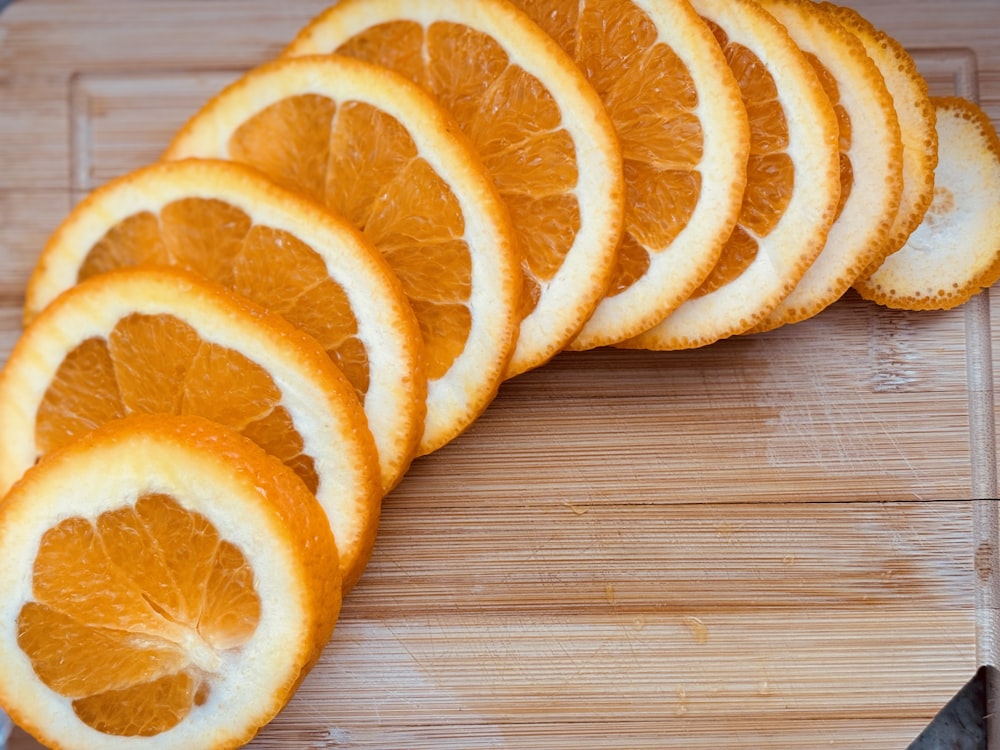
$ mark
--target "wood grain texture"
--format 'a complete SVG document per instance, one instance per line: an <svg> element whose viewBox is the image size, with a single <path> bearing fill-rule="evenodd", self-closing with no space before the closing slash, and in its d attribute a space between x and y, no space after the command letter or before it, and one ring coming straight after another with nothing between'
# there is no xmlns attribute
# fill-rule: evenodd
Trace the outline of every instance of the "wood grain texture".
<svg viewBox="0 0 1000 750"><path fill-rule="evenodd" d="M761 335L727 340L695 352L655 353L608 350L569 354L505 384L488 412L451 445L418 461L387 501L373 561L349 599L329 649L289 706L251 745L256 748L819 748L896 749L908 743L984 660L995 660L999 641L996 504L972 502L996 482L993 331L1000 330L1000 311L985 295L959 311L920 314L885 311L851 294L813 320ZM263 0L16 0L0 14L0 363L17 340L24 286L40 247L76 200L109 178L157 158L174 130L209 96L244 70L273 56L326 2L277 3ZM935 93L977 94L995 122L1000 122L1000 4L995 1L856 0L850 3L913 50ZM13 750L37 747L21 733L14 734Z"/></svg>

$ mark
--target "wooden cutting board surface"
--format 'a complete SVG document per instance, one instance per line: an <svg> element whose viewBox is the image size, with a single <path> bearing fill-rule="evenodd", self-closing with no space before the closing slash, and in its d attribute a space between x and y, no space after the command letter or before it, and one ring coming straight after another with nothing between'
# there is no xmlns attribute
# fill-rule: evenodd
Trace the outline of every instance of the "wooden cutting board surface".
<svg viewBox="0 0 1000 750"><path fill-rule="evenodd" d="M653 353L607 350L565 355L506 384L487 413L460 439L416 464L387 500L374 560L347 602L333 640L291 704L251 745L256 748L858 748L903 748L975 670L997 656L997 508L976 498L996 497L992 334L1000 323L985 294L958 311L916 314L885 311L851 294L815 319L767 334L733 339L693 352ZM17 0L0 12L0 363L17 338L24 285L41 245L75 200L110 177L154 160L174 130L209 96L246 69L275 55L325 3L258 0ZM855 0L851 4L910 47L935 92L978 96L995 121L1000 121L1000 3ZM26 750L35 744L16 732L12 748Z"/></svg>

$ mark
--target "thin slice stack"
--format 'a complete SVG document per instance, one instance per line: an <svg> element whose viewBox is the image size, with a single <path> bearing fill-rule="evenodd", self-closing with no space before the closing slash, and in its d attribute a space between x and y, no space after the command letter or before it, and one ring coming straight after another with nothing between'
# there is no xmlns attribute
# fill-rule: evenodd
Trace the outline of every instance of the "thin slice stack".
<svg viewBox="0 0 1000 750"><path fill-rule="evenodd" d="M579 350L618 342L655 326L694 292L713 268L736 222L745 186L750 133L739 87L709 29L687 0L660 2L629 0L570 2L563 0L517 0L517 4L558 41L579 65L604 102L622 145L626 185L625 226L609 291L568 349Z"/></svg>
<svg viewBox="0 0 1000 750"><path fill-rule="evenodd" d="M0 702L16 721L50 747L129 748L166 745L196 750L240 747L281 710L329 640L342 603L335 539L314 497L294 472L247 439L206 419L144 415L111 423L52 453L28 471L0 504Z"/></svg>
<svg viewBox="0 0 1000 750"><path fill-rule="evenodd" d="M304 194L348 219L381 251L402 284L421 328L428 382L427 411L418 453L434 452L466 429L490 403L506 373L517 335L521 280L507 212L482 164L453 119L423 90L390 70L344 57L315 56L276 60L258 67L218 94L186 123L165 154L167 160L191 157L230 159L255 167L277 183Z"/></svg>
<svg viewBox="0 0 1000 750"><path fill-rule="evenodd" d="M890 230L898 215L902 190L903 145L893 99L877 66L869 57L862 42L832 16L830 11L810 0L759 0L762 6L786 27L796 44L806 53L837 113L839 130L841 191L837 215L822 252L789 295L755 327L756 332L807 319L837 301L871 264L885 256Z"/></svg>
<svg viewBox="0 0 1000 750"><path fill-rule="evenodd" d="M834 109L808 59L776 19L751 0L694 0L693 7L708 21L740 85L750 122L751 138L746 187L738 223L712 272L692 296L657 326L621 344L628 348L678 349L702 346L748 330L760 322L790 293L823 248L839 202L840 190L839 131Z"/></svg>
<svg viewBox="0 0 1000 750"><path fill-rule="evenodd" d="M427 388L419 328L399 281L380 254L347 221L232 161L186 160L147 166L103 185L78 204L55 232L43 250L26 291L25 318L28 322L61 293L80 281L109 270L140 265L167 265L190 269L280 315L317 340L350 381L364 405L368 424L378 447L384 493L400 481L416 452L423 430Z"/></svg>
<svg viewBox="0 0 1000 750"><path fill-rule="evenodd" d="M242 433L295 470L325 510L338 545L344 589L350 589L359 579L373 548L380 510L381 488L377 451L353 388L316 341L281 318L251 305L248 301L190 273L174 269L137 267L99 274L67 290L37 316L14 347L0 380L0 493L4 492L41 457L104 424L135 413L197 415Z"/></svg>
<svg viewBox="0 0 1000 750"><path fill-rule="evenodd" d="M869 56L881 72L892 97L900 128L903 147L903 186L899 209L882 252L874 258L862 276L868 275L887 257L900 248L922 220L933 198L934 186L934 173L937 161L937 136L935 126L935 110L929 96L927 83L918 70L914 60L899 41L875 26L855 10L824 1L821 6L827 14L845 27L863 43Z"/></svg>
<svg viewBox="0 0 1000 750"><path fill-rule="evenodd" d="M343 0L315 18L287 48L285 55L339 54L359 58L395 70L425 88L454 116L480 155L508 207L523 263L524 285L517 346L507 373L509 377L540 365L564 348L585 324L608 288L621 234L624 198L621 154L613 126L598 95L573 62L533 21L506 0L426 0L414 4L391 0Z"/></svg>

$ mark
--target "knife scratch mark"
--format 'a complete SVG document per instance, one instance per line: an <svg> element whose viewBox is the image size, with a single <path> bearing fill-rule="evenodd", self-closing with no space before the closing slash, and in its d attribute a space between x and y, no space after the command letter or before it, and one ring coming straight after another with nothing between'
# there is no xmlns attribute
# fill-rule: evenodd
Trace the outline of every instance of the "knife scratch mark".
<svg viewBox="0 0 1000 750"><path fill-rule="evenodd" d="M905 313L889 311L884 314L872 316L870 323L869 354L872 366L871 379L871 387L876 392L895 392L907 390L917 382L918 374L915 366L920 359L918 351L913 342L913 334L911 317Z"/></svg>

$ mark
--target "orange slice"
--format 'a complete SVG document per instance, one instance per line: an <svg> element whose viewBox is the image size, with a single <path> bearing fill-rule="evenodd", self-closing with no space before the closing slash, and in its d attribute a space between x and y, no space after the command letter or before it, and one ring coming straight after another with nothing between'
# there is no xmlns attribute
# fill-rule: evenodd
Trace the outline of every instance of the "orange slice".
<svg viewBox="0 0 1000 750"><path fill-rule="evenodd" d="M17 342L0 377L0 495L41 456L111 420L134 413L191 414L211 419L246 435L295 470L321 502L337 540L345 589L354 586L370 555L378 520L381 490L376 449L354 390L316 341L276 315L266 313L240 297L185 271L161 268L133 268L99 274L67 290L41 312Z"/></svg>
<svg viewBox="0 0 1000 750"><path fill-rule="evenodd" d="M934 172L937 159L937 139L934 107L930 100L926 81L919 72L913 59L899 42L875 26L855 10L824 1L820 7L855 35L864 45L870 57L879 69L892 96L900 127L903 146L903 184L900 207L883 250L870 264L863 275L870 273L887 256L901 247L915 228L919 225L934 196Z"/></svg>
<svg viewBox="0 0 1000 750"><path fill-rule="evenodd" d="M835 108L839 124L841 193L838 213L828 236L826 246L789 295L753 330L761 331L810 318L840 298L870 263L883 255L890 229L898 214L902 188L903 147L893 99L877 66L872 62L860 40L810 0L763 0L761 4L786 27L796 44L806 53Z"/></svg>
<svg viewBox="0 0 1000 750"><path fill-rule="evenodd" d="M509 209L523 261L525 292L520 313L523 318L508 377L542 364L567 345L589 317L607 289L621 232L624 195L621 155L613 126L598 96L571 59L530 19L505 0L427 0L414 4L392 0L344 0L316 17L285 50L288 55L336 53L364 59L396 70L427 89L453 114L482 157Z"/></svg>
<svg viewBox="0 0 1000 750"><path fill-rule="evenodd" d="M0 704L18 723L49 747L134 747L236 748L250 740L287 702L331 635L340 609L341 591L335 542L322 510L304 484L289 468L238 434L201 418L143 415L117 420L54 452L27 472L0 504Z"/></svg>
<svg viewBox="0 0 1000 750"><path fill-rule="evenodd" d="M609 290L579 334L567 348L578 350L614 343L653 327L684 301L706 279L735 225L744 192L750 138L748 121L738 85L712 33L687 0L652 2L645 0L577 1L561 0L515 0L571 54L600 95L616 129L623 152L626 187L626 207L623 239Z"/></svg>
<svg viewBox="0 0 1000 750"><path fill-rule="evenodd" d="M693 295L657 326L622 344L628 348L677 349L701 346L746 331L756 325L788 295L823 248L837 208L840 193L839 134L836 115L812 65L779 22L752 0L694 0L693 5L713 30L740 85L750 122L751 142L746 189L737 225L710 275Z"/></svg>
<svg viewBox="0 0 1000 750"><path fill-rule="evenodd" d="M427 389L419 327L398 280L383 258L351 224L238 163L215 160L187 160L144 167L103 185L77 205L46 244L27 288L25 314L27 321L66 288L101 271L144 264L174 265L190 269L228 287L283 317L317 339L350 381L362 402L379 452L383 491L389 491L402 477L415 454L422 431Z"/></svg>
<svg viewBox="0 0 1000 750"><path fill-rule="evenodd" d="M870 277L859 281L855 286L862 296L888 307L907 310L949 309L956 306L1000 280L1000 140L990 119L975 103L956 97L931 98L935 107L938 150L934 198L920 225L913 231L902 248L887 258Z"/></svg>
<svg viewBox="0 0 1000 750"><path fill-rule="evenodd" d="M187 157L222 158L253 165L278 183L308 195L351 221L382 253L400 280L420 325L428 380L427 411L418 453L428 453L444 445L471 424L492 400L506 371L516 336L521 283L507 212L490 179L455 122L424 91L391 71L347 58L318 56L274 61L249 72L205 105L182 129L164 156L169 160Z"/></svg>

